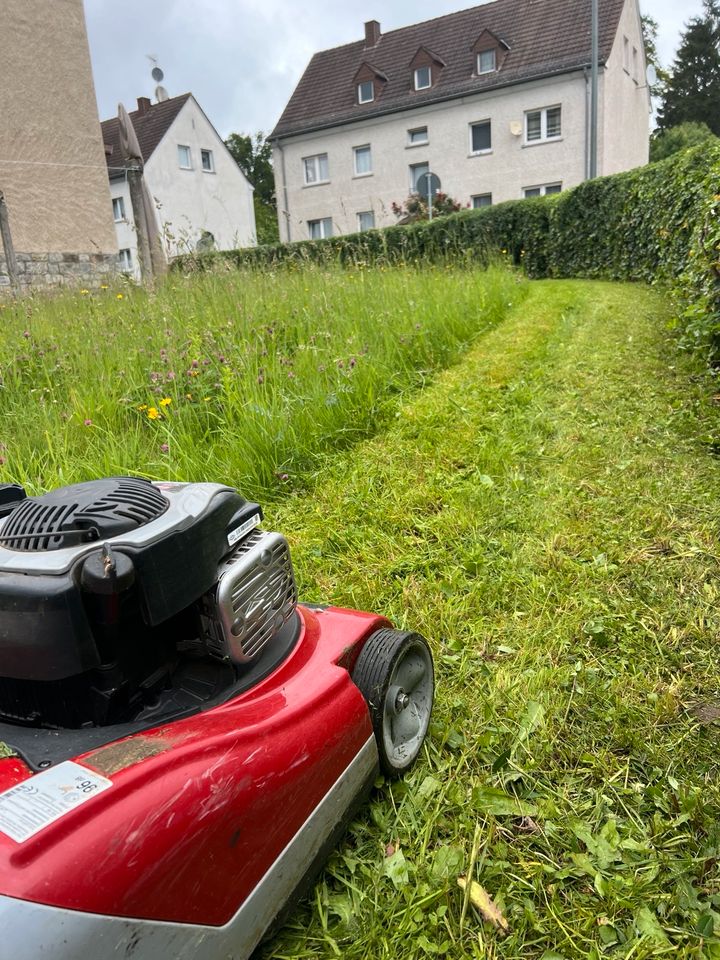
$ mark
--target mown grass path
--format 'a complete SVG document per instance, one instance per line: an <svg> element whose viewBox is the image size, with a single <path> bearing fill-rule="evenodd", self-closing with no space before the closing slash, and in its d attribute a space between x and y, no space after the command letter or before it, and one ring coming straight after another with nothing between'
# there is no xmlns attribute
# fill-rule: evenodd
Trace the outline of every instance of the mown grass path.
<svg viewBox="0 0 720 960"><path fill-rule="evenodd" d="M667 310L660 295L641 287L579 282L542 282L458 364L401 410L392 429L340 455L317 479L316 488L272 509L268 525L289 533L304 599L380 610L432 639L438 672L437 708L425 759L405 781L382 789L325 871L310 901L266 950L265 957L409 958L428 956L508 958L691 957L720 956L720 835L717 772L720 705L718 525L720 494L717 463L702 440L718 419L708 398L708 385L666 339ZM463 897L456 878L467 871L475 840L475 875L507 917L511 932L503 938L471 908L461 924Z"/></svg>

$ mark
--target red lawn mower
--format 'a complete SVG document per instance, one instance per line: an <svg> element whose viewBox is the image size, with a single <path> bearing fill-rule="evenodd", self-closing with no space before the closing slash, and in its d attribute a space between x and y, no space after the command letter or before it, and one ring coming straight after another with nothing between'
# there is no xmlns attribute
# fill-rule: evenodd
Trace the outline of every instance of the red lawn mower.
<svg viewBox="0 0 720 960"><path fill-rule="evenodd" d="M69 486L32 499L17 485L0 486L0 740L8 747L0 764L0 925L3 955L16 960L222 960L247 958L307 886L381 771L398 777L412 765L421 749L432 709L434 674L429 646L419 634L397 631L380 615L298 604L287 540L260 528L261 510L228 486L206 483L153 483L135 478L111 478Z"/></svg>

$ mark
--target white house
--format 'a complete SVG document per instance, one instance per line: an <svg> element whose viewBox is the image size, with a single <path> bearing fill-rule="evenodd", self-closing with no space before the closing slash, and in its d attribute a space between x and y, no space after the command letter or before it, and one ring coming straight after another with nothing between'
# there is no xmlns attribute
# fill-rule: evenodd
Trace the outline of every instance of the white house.
<svg viewBox="0 0 720 960"><path fill-rule="evenodd" d="M137 98L138 109L130 114L143 156L146 182L156 205L158 222L168 257L204 249L233 249L257 244L252 187L193 96L188 93L153 104L147 97ZM121 153L118 118L114 118L101 123L110 183L113 213L119 248L121 269L138 277L139 271L133 214L126 174L126 162Z"/></svg>
<svg viewBox="0 0 720 960"><path fill-rule="evenodd" d="M390 207L414 192L420 174L431 171L439 176L443 191L464 205L479 207L501 201L559 192L580 183L589 176L591 43L591 0L494 0L476 7L382 34L378 21L365 23L365 39L314 55L271 135L281 238L288 241L342 234L398 222ZM610 174L645 164L648 159L650 101L638 0L600 0L598 174Z"/></svg>

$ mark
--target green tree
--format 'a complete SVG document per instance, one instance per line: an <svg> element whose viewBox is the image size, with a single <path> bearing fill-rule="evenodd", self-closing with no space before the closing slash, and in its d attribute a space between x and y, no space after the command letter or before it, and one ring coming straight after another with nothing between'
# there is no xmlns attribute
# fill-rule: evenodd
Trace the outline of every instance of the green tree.
<svg viewBox="0 0 720 960"><path fill-rule="evenodd" d="M654 83L649 84L651 96L658 99L663 96L669 75L660 62L657 46L657 41L659 26L657 21L649 15L643 14L641 18L646 62L654 68L656 73L656 79Z"/></svg>
<svg viewBox="0 0 720 960"><path fill-rule="evenodd" d="M703 15L690 20L682 37L680 46L667 83L662 104L658 112L658 128L664 131L686 122L705 123L716 135L720 135L720 0L703 0Z"/></svg>
<svg viewBox="0 0 720 960"><path fill-rule="evenodd" d="M257 239L260 244L279 242L279 234L277 220L274 178L272 164L272 147L261 130L253 135L232 133L224 142L236 162L255 189L254 199Z"/></svg>
<svg viewBox="0 0 720 960"><path fill-rule="evenodd" d="M651 137L650 146L650 161L655 162L663 159L682 150L705 143L710 140L716 140L715 136L706 123L692 122L688 121L664 131L658 131Z"/></svg>
<svg viewBox="0 0 720 960"><path fill-rule="evenodd" d="M428 219L428 198L416 192L410 195L404 203L393 202L391 206L393 212L399 219L399 223L405 224ZM460 203L442 192L438 192L433 198L432 202L433 216L444 216L458 211L462 208Z"/></svg>

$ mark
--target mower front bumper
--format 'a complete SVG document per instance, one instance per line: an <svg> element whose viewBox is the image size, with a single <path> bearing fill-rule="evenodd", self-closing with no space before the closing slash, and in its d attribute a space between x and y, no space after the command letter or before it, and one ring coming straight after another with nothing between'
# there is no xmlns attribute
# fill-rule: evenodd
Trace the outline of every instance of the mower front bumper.
<svg viewBox="0 0 720 960"><path fill-rule="evenodd" d="M0 895L0 927L2 939L2 955L18 960L77 960L82 957L100 960L192 960L246 960L287 903L291 901L315 865L323 861L328 843L333 844L361 798L367 795L378 772L378 753L374 737L370 737L228 923L214 926L108 916L61 908Z"/></svg>

